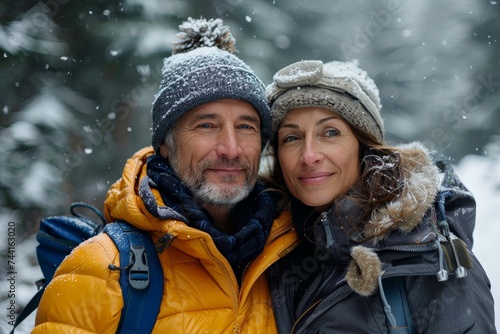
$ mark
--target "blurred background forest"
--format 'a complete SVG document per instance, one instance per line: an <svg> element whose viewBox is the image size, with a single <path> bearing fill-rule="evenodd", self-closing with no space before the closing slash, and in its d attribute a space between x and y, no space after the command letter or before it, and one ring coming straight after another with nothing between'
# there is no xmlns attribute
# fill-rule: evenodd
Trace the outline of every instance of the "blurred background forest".
<svg viewBox="0 0 500 334"><path fill-rule="evenodd" d="M18 243L32 235L41 216L67 214L72 201L86 201L101 208L107 190L120 176L125 161L137 150L150 144L151 103L160 83L160 70L163 58L169 56L178 25L189 17L222 18L235 37L239 56L252 67L265 84L270 84L274 72L286 65L304 59L354 61L374 79L380 89L388 140L393 143L421 140L430 149L457 164L466 155L500 157L500 4L493 0L387 1L357 0L178 0L131 0L115 1L93 0L1 0L0 11L0 223L16 222Z"/></svg>
<svg viewBox="0 0 500 334"><path fill-rule="evenodd" d="M20 222L18 237L31 234L41 216L66 213L70 202L87 201L101 207L108 187L120 176L125 160L142 147L150 144L151 103L159 85L162 59L169 55L179 24L188 17L223 18L237 40L238 55L251 66L266 84L271 83L273 73L287 64L303 59L340 60L355 61L373 77L380 89L388 138L391 142L421 140L431 149L456 162L468 154L488 155L500 152L500 35L500 6L493 1L444 1L260 0L171 1L149 0L101 1L47 0L37 2L22 0L3 1L0 7L0 167L0 220Z"/></svg>

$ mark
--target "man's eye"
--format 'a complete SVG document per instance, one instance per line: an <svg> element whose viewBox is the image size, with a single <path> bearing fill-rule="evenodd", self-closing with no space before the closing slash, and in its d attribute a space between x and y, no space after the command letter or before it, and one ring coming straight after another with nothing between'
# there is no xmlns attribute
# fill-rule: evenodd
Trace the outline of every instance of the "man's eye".
<svg viewBox="0 0 500 334"><path fill-rule="evenodd" d="M243 124L239 126L239 128L244 129L254 129L254 127L250 125L246 124Z"/></svg>
<svg viewBox="0 0 500 334"><path fill-rule="evenodd" d="M211 128L212 126L212 124L208 123L204 123L200 124L196 127L203 128Z"/></svg>

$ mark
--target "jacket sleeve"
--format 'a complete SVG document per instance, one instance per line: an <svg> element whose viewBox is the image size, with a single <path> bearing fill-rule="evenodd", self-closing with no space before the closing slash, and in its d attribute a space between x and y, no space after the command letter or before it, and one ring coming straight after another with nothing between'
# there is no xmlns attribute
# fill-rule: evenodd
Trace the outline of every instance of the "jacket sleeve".
<svg viewBox="0 0 500 334"><path fill-rule="evenodd" d="M451 165L440 160L437 165L442 173L442 179L438 196L443 197L445 206L446 218L452 232L466 243L468 247L472 249L473 243L473 233L475 226L476 208L476 204L474 196L465 186L461 181Z"/></svg>
<svg viewBox="0 0 500 334"><path fill-rule="evenodd" d="M495 324L494 303L490 288L490 282L480 263L471 252L472 267L466 277L458 278L452 274L445 282L438 282L435 275L420 275L407 277L406 285L409 304L416 333L489 333L496 333Z"/></svg>
<svg viewBox="0 0 500 334"><path fill-rule="evenodd" d="M468 272L473 285L475 302L476 307L475 312L476 317L474 325L472 328L471 333L496 333L494 305L494 300L491 291L491 285L486 273L477 258L472 254L472 269Z"/></svg>
<svg viewBox="0 0 500 334"><path fill-rule="evenodd" d="M102 334L115 333L118 326L123 305L123 299L119 282L119 272L108 269L109 264L119 265L119 259L118 252L112 241L105 233L96 236L76 247L71 254L67 256L56 272L53 279L47 287L40 302L36 316L35 327L31 333L35 334L42 333L46 334L55 333L97 333Z"/></svg>

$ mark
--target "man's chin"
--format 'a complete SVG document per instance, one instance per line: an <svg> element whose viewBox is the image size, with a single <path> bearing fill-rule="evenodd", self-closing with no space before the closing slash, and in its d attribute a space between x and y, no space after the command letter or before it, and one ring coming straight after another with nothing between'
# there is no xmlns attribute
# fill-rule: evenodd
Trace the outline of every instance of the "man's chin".
<svg viewBox="0 0 500 334"><path fill-rule="evenodd" d="M196 196L202 201L208 204L213 205L234 205L238 203L247 197L251 191L252 187L245 185L234 183L227 184L226 183L222 185L218 184L207 184L200 189L196 192Z"/></svg>
<svg viewBox="0 0 500 334"><path fill-rule="evenodd" d="M205 173L205 182L213 186L218 186L223 187L227 186L236 187L242 187L246 183L246 179L247 175L242 173L236 174L220 173L216 173L213 172L209 173Z"/></svg>

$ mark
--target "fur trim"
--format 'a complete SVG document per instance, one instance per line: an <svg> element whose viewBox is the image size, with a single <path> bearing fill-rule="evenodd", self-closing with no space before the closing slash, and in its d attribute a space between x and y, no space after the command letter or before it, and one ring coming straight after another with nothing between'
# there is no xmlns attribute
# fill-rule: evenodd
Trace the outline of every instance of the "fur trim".
<svg viewBox="0 0 500 334"><path fill-rule="evenodd" d="M354 246L351 250L352 261L351 261L347 270L346 280L350 287L357 293L363 296L369 296L377 289L378 283L378 278L382 273L382 265L377 254L367 247L361 246Z"/></svg>
<svg viewBox="0 0 500 334"><path fill-rule="evenodd" d="M433 162L427 149L421 144L416 142L398 147L401 160L399 166L404 184L405 185L399 197L384 207L374 212L364 231L366 237L377 235L373 240L374 243L388 236L391 231L396 230L407 233L414 229L421 221L437 195L439 183L439 171ZM357 293L363 296L368 296L374 293L378 287L378 278L382 273L382 265L378 256L372 249L362 246L356 246L351 249L352 259L347 269L346 280L350 287Z"/></svg>
<svg viewBox="0 0 500 334"><path fill-rule="evenodd" d="M421 221L437 194L439 182L439 170L432 161L426 148L418 142L414 142L406 145L400 146L399 151L401 159L400 164L401 175L404 183L404 188L400 196L394 201L382 208L374 212L365 229L365 235L368 237L387 231L380 236L374 239L374 243L385 237L392 231L398 229L403 232L407 233L414 229Z"/></svg>

